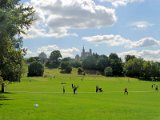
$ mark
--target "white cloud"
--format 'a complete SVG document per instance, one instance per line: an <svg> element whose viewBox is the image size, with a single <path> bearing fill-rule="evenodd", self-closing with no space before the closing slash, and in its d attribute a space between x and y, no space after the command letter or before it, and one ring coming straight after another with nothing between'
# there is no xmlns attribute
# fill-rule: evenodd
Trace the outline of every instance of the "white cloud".
<svg viewBox="0 0 160 120"><path fill-rule="evenodd" d="M47 54L49 56L52 51L56 50L60 50L60 48L56 45L49 45L47 46L43 46L37 49L37 53L39 53L43 52Z"/></svg>
<svg viewBox="0 0 160 120"><path fill-rule="evenodd" d="M131 24L131 26L135 28L133 29L145 29L149 27L152 27L154 25L146 21L138 21Z"/></svg>
<svg viewBox="0 0 160 120"><path fill-rule="evenodd" d="M64 57L69 57L73 58L74 57L76 52L79 52L79 49L74 47L65 49L58 47L60 46L54 45L47 45L49 46L44 46L37 49L37 53L39 54L39 53L43 52L47 54L47 56L49 56L51 52L55 50L59 50L61 53L63 58Z"/></svg>
<svg viewBox="0 0 160 120"><path fill-rule="evenodd" d="M114 24L117 20L117 18L115 14L115 10L110 8L107 8L103 6L97 5L96 4L93 0L44 0L29 0L31 1L26 4L29 4L34 7L36 11L35 15L37 19L38 20L34 22L34 25L29 32L30 33L29 37L36 37L40 36L51 37L61 37L69 35L76 35L73 33L69 33L69 30L74 28L79 29L92 28L99 28L105 26L110 26Z"/></svg>
<svg viewBox="0 0 160 120"><path fill-rule="evenodd" d="M137 41L131 43L130 47L133 48L145 47L156 46L160 46L160 41L157 40L151 37L147 37L143 38Z"/></svg>
<svg viewBox="0 0 160 120"><path fill-rule="evenodd" d="M27 34L25 34L22 36L26 39L30 39L38 37L53 37L58 38L66 36L71 36L78 37L78 35L74 33L68 33L68 31L64 29L58 29L54 32L48 32L44 29L40 28L39 29L34 26L33 26L28 30Z"/></svg>
<svg viewBox="0 0 160 120"><path fill-rule="evenodd" d="M94 36L85 37L81 38L89 42L93 43L97 45L98 44L104 44L104 43L110 46L118 46L122 45L126 48L134 48L147 47L156 46L160 46L160 41L155 39L151 37L146 37L141 39L137 41L134 41L123 37L119 35L97 35L95 36Z"/></svg>
<svg viewBox="0 0 160 120"><path fill-rule="evenodd" d="M26 55L24 57L26 58L33 57L37 56L37 54L28 49L27 48Z"/></svg>
<svg viewBox="0 0 160 120"><path fill-rule="evenodd" d="M135 55L136 57L140 57L146 59L144 60L155 61L159 61L160 63L160 50L145 50L139 51L133 50L131 51L119 53L118 54L123 60L126 54L127 55Z"/></svg>
<svg viewBox="0 0 160 120"><path fill-rule="evenodd" d="M112 4L112 5L116 7L121 6L125 6L130 3L139 2L143 2L145 0L100 0L103 2L108 2Z"/></svg>
<svg viewBox="0 0 160 120"><path fill-rule="evenodd" d="M105 43L111 46L116 46L123 45L130 42L131 41L127 39L122 37L119 35L114 35L110 34L112 35L99 35L86 37L81 38L89 42L92 42L98 44Z"/></svg>

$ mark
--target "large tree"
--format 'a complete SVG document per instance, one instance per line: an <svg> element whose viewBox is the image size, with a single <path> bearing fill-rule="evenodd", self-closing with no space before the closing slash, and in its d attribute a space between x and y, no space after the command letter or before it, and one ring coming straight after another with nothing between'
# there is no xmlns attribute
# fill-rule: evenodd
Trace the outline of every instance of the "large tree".
<svg viewBox="0 0 160 120"><path fill-rule="evenodd" d="M104 72L104 69L110 65L110 63L108 57L104 55L101 55L97 61L97 68L100 72Z"/></svg>
<svg viewBox="0 0 160 120"><path fill-rule="evenodd" d="M5 80L12 81L20 81L21 76L22 72L22 64L23 56L25 51L22 48L22 39L21 35L22 33L24 34L26 29L28 29L34 19L33 17L34 11L32 7L26 6L25 6L18 1L20 0L0 0L0 67L2 82L1 81L2 90L0 91L4 92L4 82Z"/></svg>
<svg viewBox="0 0 160 120"><path fill-rule="evenodd" d="M126 55L125 58L125 62L130 61L128 60L136 58L135 55Z"/></svg>
<svg viewBox="0 0 160 120"><path fill-rule="evenodd" d="M97 59L95 55L91 55L93 56L89 56L85 58L82 62L82 67L86 70L96 70L96 67Z"/></svg>
<svg viewBox="0 0 160 120"><path fill-rule="evenodd" d="M123 64L121 58L120 59L116 53L111 53L109 56L110 66L112 69L113 76L119 76L123 75Z"/></svg>
<svg viewBox="0 0 160 120"><path fill-rule="evenodd" d="M53 51L52 51L49 58L47 63L46 64L47 67L51 68L55 68L59 67L60 63L60 60L62 56L59 50L55 50Z"/></svg>
<svg viewBox="0 0 160 120"><path fill-rule="evenodd" d="M61 72L64 73L71 73L72 69L71 62L71 58L65 58L61 60L60 69L61 67Z"/></svg>
<svg viewBox="0 0 160 120"><path fill-rule="evenodd" d="M134 58L136 59L131 59L127 62L125 63L124 67L125 75L130 77L134 77L141 78L139 77L143 76L143 66L144 60L140 58Z"/></svg>

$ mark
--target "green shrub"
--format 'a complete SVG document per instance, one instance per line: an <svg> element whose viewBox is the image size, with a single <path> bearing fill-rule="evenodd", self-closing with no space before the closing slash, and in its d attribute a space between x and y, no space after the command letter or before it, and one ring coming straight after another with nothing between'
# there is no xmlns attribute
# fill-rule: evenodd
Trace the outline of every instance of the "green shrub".
<svg viewBox="0 0 160 120"><path fill-rule="evenodd" d="M44 67L41 63L34 61L36 62L31 63L28 67L28 77L31 76L29 77L36 76L43 76L44 71Z"/></svg>
<svg viewBox="0 0 160 120"><path fill-rule="evenodd" d="M72 67L69 60L68 61L68 57L66 60L66 58L62 60L60 65L61 71L59 72L64 73L71 73L72 69Z"/></svg>

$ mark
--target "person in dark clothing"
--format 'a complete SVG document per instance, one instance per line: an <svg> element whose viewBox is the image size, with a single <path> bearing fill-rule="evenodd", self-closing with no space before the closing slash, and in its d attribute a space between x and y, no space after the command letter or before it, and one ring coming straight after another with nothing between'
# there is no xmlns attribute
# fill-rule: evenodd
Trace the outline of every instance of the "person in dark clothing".
<svg viewBox="0 0 160 120"><path fill-rule="evenodd" d="M128 96L128 89L126 87L124 90L124 94L127 94Z"/></svg>
<svg viewBox="0 0 160 120"><path fill-rule="evenodd" d="M65 92L65 87L63 85L63 95Z"/></svg>
<svg viewBox="0 0 160 120"><path fill-rule="evenodd" d="M76 92L79 87L80 86L73 86L73 93L76 94Z"/></svg>
<svg viewBox="0 0 160 120"><path fill-rule="evenodd" d="M99 88L99 92L103 92L103 89L101 88Z"/></svg>
<svg viewBox="0 0 160 120"><path fill-rule="evenodd" d="M158 91L158 85L156 85L155 90Z"/></svg>
<svg viewBox="0 0 160 120"><path fill-rule="evenodd" d="M74 86L72 83L72 90Z"/></svg>
<svg viewBox="0 0 160 120"><path fill-rule="evenodd" d="M151 87L153 90L154 85L152 83Z"/></svg>
<svg viewBox="0 0 160 120"><path fill-rule="evenodd" d="M99 87L97 85L96 88L96 94L99 90Z"/></svg>
<svg viewBox="0 0 160 120"><path fill-rule="evenodd" d="M96 86L96 93L99 92L103 92L103 89L98 86Z"/></svg>

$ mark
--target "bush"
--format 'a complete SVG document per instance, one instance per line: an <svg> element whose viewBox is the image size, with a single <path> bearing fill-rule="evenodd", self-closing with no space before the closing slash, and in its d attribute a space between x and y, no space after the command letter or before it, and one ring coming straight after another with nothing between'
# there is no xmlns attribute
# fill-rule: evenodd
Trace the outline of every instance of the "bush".
<svg viewBox="0 0 160 120"><path fill-rule="evenodd" d="M65 70L66 73L71 73L72 69L72 67L71 66L67 66Z"/></svg>
<svg viewBox="0 0 160 120"><path fill-rule="evenodd" d="M59 72L64 73L71 73L72 69L72 67L68 59L63 59L60 65L61 69L61 71Z"/></svg>
<svg viewBox="0 0 160 120"><path fill-rule="evenodd" d="M111 67L106 67L104 71L104 75L107 76L112 76L113 74L112 73L113 71Z"/></svg>
<svg viewBox="0 0 160 120"><path fill-rule="evenodd" d="M38 62L35 62L31 63L28 67L28 77L37 76L43 76L44 70L44 66L40 63Z"/></svg>

